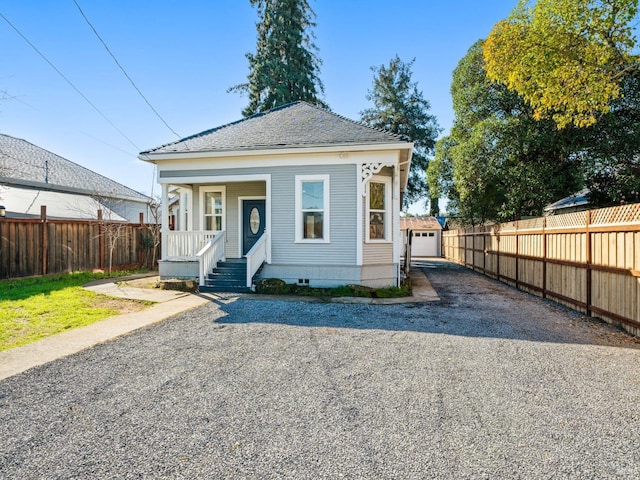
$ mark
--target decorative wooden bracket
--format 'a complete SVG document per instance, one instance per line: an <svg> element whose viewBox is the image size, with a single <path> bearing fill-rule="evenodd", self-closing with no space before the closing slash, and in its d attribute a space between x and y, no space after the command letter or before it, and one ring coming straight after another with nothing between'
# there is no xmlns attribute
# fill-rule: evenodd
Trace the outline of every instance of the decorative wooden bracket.
<svg viewBox="0 0 640 480"><path fill-rule="evenodd" d="M370 162L368 163L363 163L362 166L361 177L361 181L363 186L362 191L362 195L366 196L369 181L373 176L381 171L385 167L395 168L395 163L391 162Z"/></svg>

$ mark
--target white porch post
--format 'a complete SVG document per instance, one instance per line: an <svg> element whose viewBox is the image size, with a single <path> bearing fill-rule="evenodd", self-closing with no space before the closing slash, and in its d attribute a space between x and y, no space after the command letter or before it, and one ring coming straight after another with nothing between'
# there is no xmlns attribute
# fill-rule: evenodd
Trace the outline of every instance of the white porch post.
<svg viewBox="0 0 640 480"><path fill-rule="evenodd" d="M400 229L400 214L402 206L400 202L400 170L398 165L393 170L393 189L392 187L393 194L392 201L393 207L392 211L393 219L392 223L393 255L393 261L397 264L396 273L397 277L396 280L397 286L400 286L400 256L402 248L402 235Z"/></svg>
<svg viewBox="0 0 640 480"><path fill-rule="evenodd" d="M162 190L161 197L161 209L162 213L161 218L161 231L162 235L161 242L161 259L164 260L167 258L167 235L169 231L169 204L168 185L164 183L160 185Z"/></svg>
<svg viewBox="0 0 640 480"><path fill-rule="evenodd" d="M271 262L271 243L272 239L271 230L272 211L271 210L272 206L271 197L272 194L271 189L271 174L268 174L265 179L265 190L266 196L265 200L266 230L267 239L266 250L266 261L269 265Z"/></svg>

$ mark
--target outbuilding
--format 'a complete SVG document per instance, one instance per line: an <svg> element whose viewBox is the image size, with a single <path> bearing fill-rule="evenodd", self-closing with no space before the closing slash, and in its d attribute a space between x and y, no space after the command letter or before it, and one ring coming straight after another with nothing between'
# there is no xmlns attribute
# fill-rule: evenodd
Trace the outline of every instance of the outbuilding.
<svg viewBox="0 0 640 480"><path fill-rule="evenodd" d="M400 226L405 239L411 238L411 258L422 257L437 257L441 256L441 237L442 227L438 220L434 217L404 217L400 219Z"/></svg>

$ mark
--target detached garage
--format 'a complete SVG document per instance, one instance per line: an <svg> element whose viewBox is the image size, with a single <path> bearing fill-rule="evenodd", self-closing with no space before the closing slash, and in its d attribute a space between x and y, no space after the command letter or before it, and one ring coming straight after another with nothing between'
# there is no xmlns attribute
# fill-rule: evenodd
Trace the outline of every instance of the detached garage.
<svg viewBox="0 0 640 480"><path fill-rule="evenodd" d="M442 228L436 217L404 217L400 219L400 225L405 241L410 235L411 241L411 258L422 257L441 257L441 236Z"/></svg>

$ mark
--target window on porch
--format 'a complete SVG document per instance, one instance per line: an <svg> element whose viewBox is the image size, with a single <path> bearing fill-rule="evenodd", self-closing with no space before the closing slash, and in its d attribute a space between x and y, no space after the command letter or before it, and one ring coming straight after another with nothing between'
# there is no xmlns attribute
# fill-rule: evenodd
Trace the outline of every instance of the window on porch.
<svg viewBox="0 0 640 480"><path fill-rule="evenodd" d="M201 189L203 228L204 231L219 231L223 230L225 226L224 217L224 189L221 187L204 187Z"/></svg>

